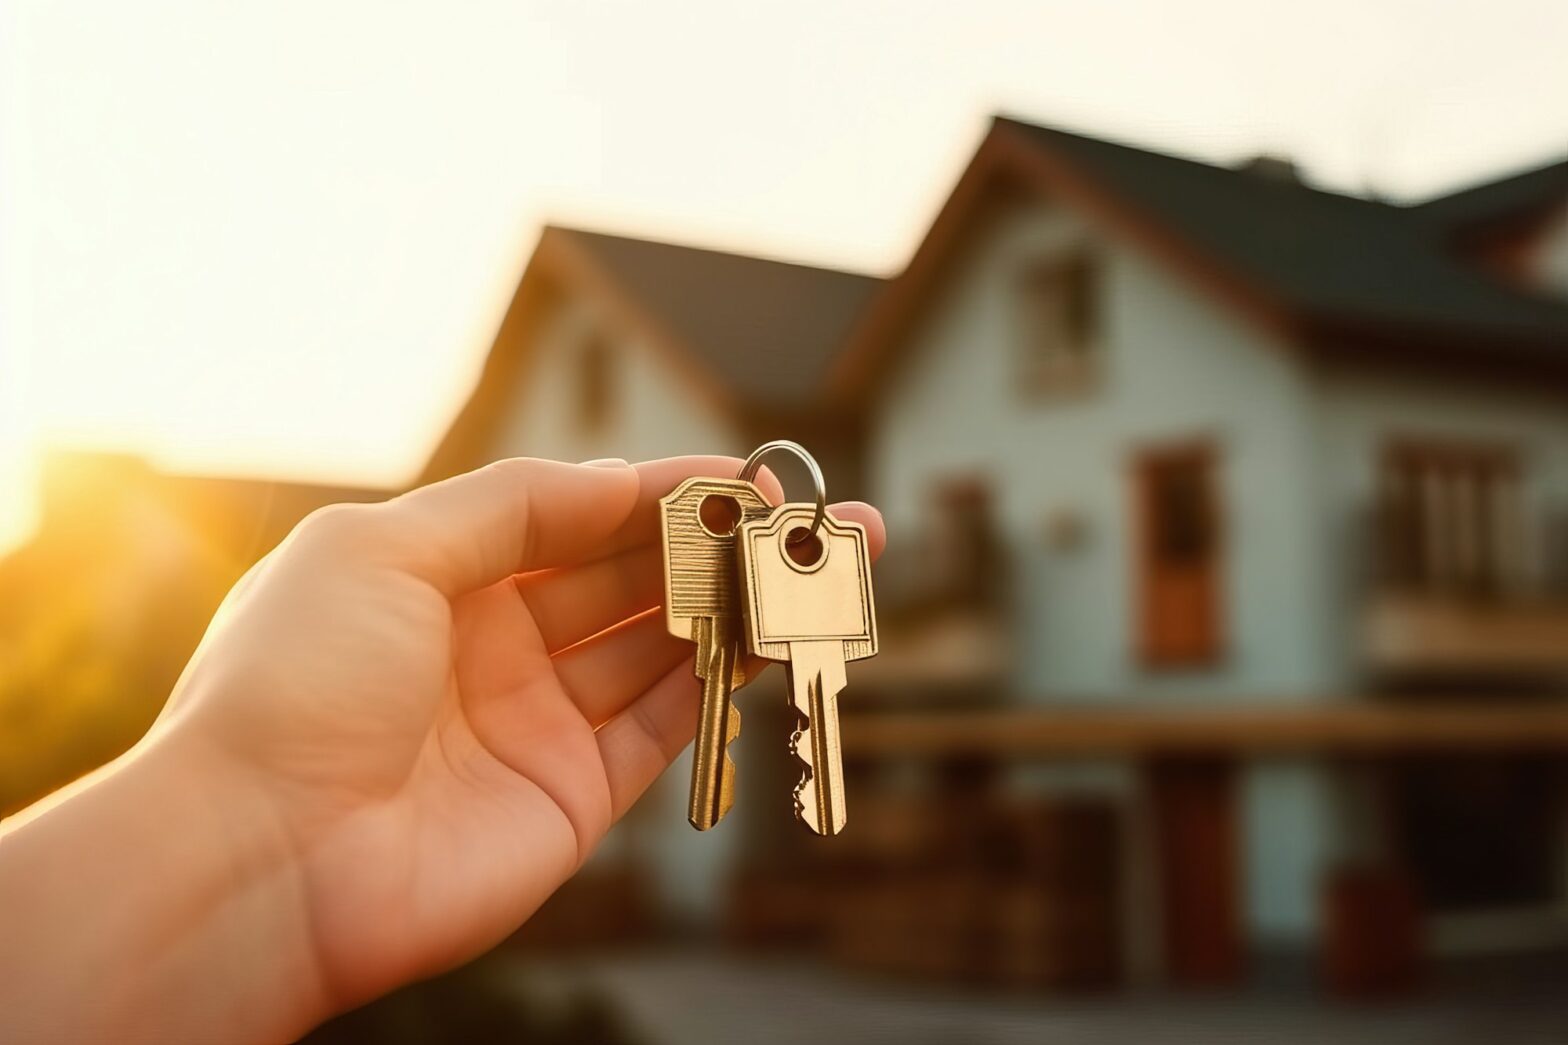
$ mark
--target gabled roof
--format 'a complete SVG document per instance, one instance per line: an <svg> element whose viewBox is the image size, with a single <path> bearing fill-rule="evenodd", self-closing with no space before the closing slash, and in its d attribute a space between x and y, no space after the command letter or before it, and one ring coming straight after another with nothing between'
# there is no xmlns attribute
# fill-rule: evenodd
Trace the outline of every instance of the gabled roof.
<svg viewBox="0 0 1568 1045"><path fill-rule="evenodd" d="M1389 351L1423 363L1478 363L1487 372L1568 375L1568 304L1512 288L1453 249L1451 231L1501 219L1566 196L1568 160L1410 208L1328 192L1259 171L1217 166L999 117L904 271L892 280L561 227L546 228L504 319L477 389L425 470L426 480L466 467L494 432L524 366L532 320L560 287L585 288L609 303L616 318L631 324L707 398L732 411L790 412L851 405L874 388L888 352L894 349L977 216L999 187L1038 192L1073 208L1292 345L1347 356Z"/></svg>
<svg viewBox="0 0 1568 1045"><path fill-rule="evenodd" d="M883 282L868 275L550 225L544 231L501 326L477 388L425 470L425 481L471 466L507 408L532 339L523 332L543 301L567 288L599 295L610 307L611 316L639 331L650 347L665 354L705 398L732 412L758 411L771 414L815 411L830 367L842 351L854 323Z"/></svg>
<svg viewBox="0 0 1568 1045"><path fill-rule="evenodd" d="M1007 183L1056 198L1162 260L1294 343L1343 351L1373 345L1529 359L1547 358L1568 368L1568 304L1511 289L1451 250L1415 209L1342 195L1244 169L1220 167L999 117L905 272L874 302L834 380L840 394L856 394L868 388L881 356L899 337L965 227L995 184Z"/></svg>
<svg viewBox="0 0 1568 1045"><path fill-rule="evenodd" d="M1310 188L1304 185L1009 121L1014 129L1081 166L1110 190L1150 212L1197 248L1247 276L1290 312L1335 323L1344 321L1397 327L1419 333L1431 330L1494 337L1568 338L1568 306L1511 290L1434 243L1410 209ZM1557 346L1568 354L1568 341Z"/></svg>
<svg viewBox="0 0 1568 1045"><path fill-rule="evenodd" d="M1536 215L1568 203L1568 158L1503 178L1489 181L1429 200L1414 208L1417 215L1441 233L1464 234L1484 225L1511 222Z"/></svg>
<svg viewBox="0 0 1568 1045"><path fill-rule="evenodd" d="M787 407L812 403L852 324L883 281L870 276L672 244L562 228L604 268L619 289L651 313L740 402Z"/></svg>

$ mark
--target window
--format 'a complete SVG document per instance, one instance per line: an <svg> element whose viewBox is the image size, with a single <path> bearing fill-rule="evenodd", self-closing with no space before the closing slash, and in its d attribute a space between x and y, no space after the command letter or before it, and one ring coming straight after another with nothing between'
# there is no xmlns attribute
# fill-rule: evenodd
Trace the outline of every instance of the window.
<svg viewBox="0 0 1568 1045"><path fill-rule="evenodd" d="M577 420L580 427L585 433L598 433L606 426L616 405L614 401L614 350L603 334L589 334L580 347L576 362L576 402Z"/></svg>
<svg viewBox="0 0 1568 1045"><path fill-rule="evenodd" d="M971 607L984 607L992 604L1000 577L999 549L994 524L991 490L983 479L971 477L949 479L938 483L932 491L930 513L932 546L926 550L926 558L921 568L937 579L945 596L954 603Z"/></svg>
<svg viewBox="0 0 1568 1045"><path fill-rule="evenodd" d="M1221 537L1213 452L1208 446L1199 445L1156 450L1139 457L1135 471L1136 531L1138 570L1138 643L1143 662L1151 667L1196 667L1214 662L1222 652L1221 593Z"/></svg>
<svg viewBox="0 0 1568 1045"><path fill-rule="evenodd" d="M1099 331L1097 266L1087 250L1076 249L1032 263L1024 272L1020 289L1021 308L1020 365L1021 385L1028 393L1082 388L1091 375L1091 363Z"/></svg>
<svg viewBox="0 0 1568 1045"><path fill-rule="evenodd" d="M1383 581L1393 588L1485 595L1515 590L1523 584L1525 527L1519 504L1519 475L1516 455L1508 448L1430 440L1403 439L1390 442L1383 452L1379 478L1379 563Z"/></svg>
<svg viewBox="0 0 1568 1045"><path fill-rule="evenodd" d="M937 616L951 610L988 611L999 605L1004 566L1003 549L995 524L993 498L989 484L979 475L959 475L936 480L923 500L920 531L905 535L879 565L877 599L881 608L910 617Z"/></svg>

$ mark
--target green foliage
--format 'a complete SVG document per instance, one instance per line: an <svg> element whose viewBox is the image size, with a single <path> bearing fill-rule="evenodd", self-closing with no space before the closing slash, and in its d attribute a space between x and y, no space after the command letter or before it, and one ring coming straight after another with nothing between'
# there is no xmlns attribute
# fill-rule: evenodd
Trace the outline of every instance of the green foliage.
<svg viewBox="0 0 1568 1045"><path fill-rule="evenodd" d="M9 814L119 755L139 739L155 719L225 591L239 575L239 565L185 553L157 563L157 569L126 569L126 559L118 558L70 571L51 568L32 571L10 594L21 600L0 626L0 815Z"/></svg>

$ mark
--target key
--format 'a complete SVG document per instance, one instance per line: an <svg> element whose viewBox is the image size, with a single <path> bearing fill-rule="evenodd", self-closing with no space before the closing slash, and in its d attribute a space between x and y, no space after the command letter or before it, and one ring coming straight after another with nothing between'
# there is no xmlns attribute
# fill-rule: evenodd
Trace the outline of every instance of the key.
<svg viewBox="0 0 1568 1045"><path fill-rule="evenodd" d="M739 529L739 563L747 649L758 657L785 662L791 702L802 721L792 740L792 751L805 767L795 793L797 817L820 835L835 835L844 828L846 816L837 700L846 683L845 662L874 656L878 649L867 539L864 527L825 516L816 536L792 543L792 537L808 533L816 507L809 504L782 504L766 520L744 522Z"/></svg>
<svg viewBox="0 0 1568 1045"><path fill-rule="evenodd" d="M660 501L666 600L666 623L671 634L697 643L695 674L702 682L702 694L694 752L688 821L698 830L707 830L719 822L733 805L734 765L727 750L740 731L740 718L731 694L745 682L743 661L740 656L742 634L735 554L735 528L748 519L766 518L772 509L755 485L740 480L689 479Z"/></svg>

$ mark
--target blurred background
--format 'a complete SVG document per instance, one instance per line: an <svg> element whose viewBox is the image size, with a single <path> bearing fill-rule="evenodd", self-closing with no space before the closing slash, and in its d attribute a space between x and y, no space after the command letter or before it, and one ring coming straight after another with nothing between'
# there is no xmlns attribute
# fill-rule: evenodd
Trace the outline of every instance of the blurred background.
<svg viewBox="0 0 1568 1045"><path fill-rule="evenodd" d="M876 571L883 653L853 666L843 703L850 827L823 841L792 822L788 716L777 671L744 692L737 809L702 836L684 823L689 765L677 765L575 880L491 956L328 1024L318 1041L730 1042L1559 1041L1568 1036L1568 761L1568 9L1542 3L974 3L854 4L8 3L0 43L0 813L12 812L128 747L151 722L225 590L314 506L372 499L507 455L643 458L798 439L825 464L831 497L874 500L887 513L890 549Z"/></svg>

